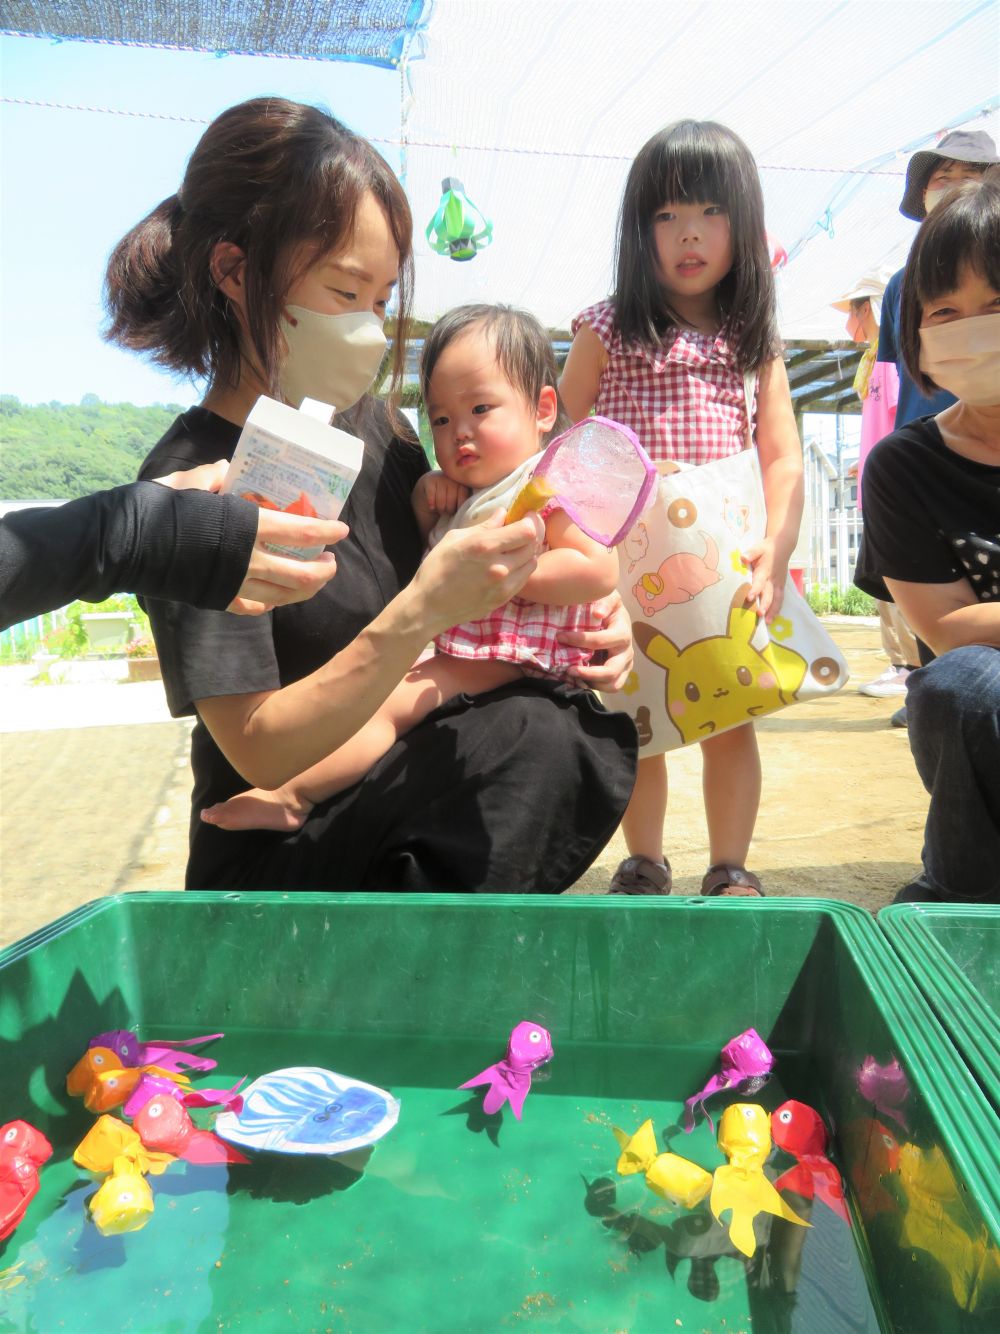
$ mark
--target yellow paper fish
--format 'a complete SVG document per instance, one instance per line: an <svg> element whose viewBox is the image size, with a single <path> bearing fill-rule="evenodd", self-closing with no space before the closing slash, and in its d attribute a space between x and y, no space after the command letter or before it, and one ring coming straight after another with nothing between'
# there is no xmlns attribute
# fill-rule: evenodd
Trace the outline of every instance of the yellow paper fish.
<svg viewBox="0 0 1000 1334"><path fill-rule="evenodd" d="M512 524L529 513L543 510L555 494L553 487L545 478L531 478L515 497L504 520L504 526Z"/></svg>
<svg viewBox="0 0 1000 1334"><path fill-rule="evenodd" d="M114 1235L139 1230L149 1221L154 1209L152 1192L144 1177L124 1155L114 1160L112 1173L88 1203L92 1219L103 1236Z"/></svg>
<svg viewBox="0 0 1000 1334"><path fill-rule="evenodd" d="M74 1153L73 1158L77 1165L95 1173L104 1174L112 1171L117 1158L125 1158L141 1173L161 1174L175 1158L173 1154L147 1150L136 1130L114 1116L102 1115L93 1125Z"/></svg>
<svg viewBox="0 0 1000 1334"><path fill-rule="evenodd" d="M166 1077L177 1085L190 1086L190 1080L186 1075L152 1065L123 1068L118 1054L109 1048L91 1047L69 1072L66 1081L67 1092L72 1096L82 1096L87 1109L98 1114L109 1111L125 1102L144 1073Z"/></svg>
<svg viewBox="0 0 1000 1334"><path fill-rule="evenodd" d="M1000 1288L1000 1252L983 1223L972 1218L949 1163L938 1145L925 1151L910 1142L901 1147L899 1157L899 1182L907 1197L899 1243L926 1252L939 1261L959 1309L971 1312L995 1304Z"/></svg>
<svg viewBox="0 0 1000 1334"><path fill-rule="evenodd" d="M669 1152L659 1152L652 1120L646 1120L632 1136L616 1127L614 1133L622 1151L617 1164L617 1171L623 1175L643 1172L648 1187L662 1198L691 1209L707 1195L712 1185L712 1175L695 1163Z"/></svg>
<svg viewBox="0 0 1000 1334"><path fill-rule="evenodd" d="M759 1212L768 1212L802 1226L812 1226L792 1211L763 1172L763 1165L771 1149L770 1116L763 1108L755 1104L732 1104L721 1117L718 1144L729 1160L728 1165L716 1169L711 1187L710 1206L713 1214L721 1223L721 1212L732 1209L728 1232L733 1245L748 1257L753 1255L756 1248L753 1221Z"/></svg>

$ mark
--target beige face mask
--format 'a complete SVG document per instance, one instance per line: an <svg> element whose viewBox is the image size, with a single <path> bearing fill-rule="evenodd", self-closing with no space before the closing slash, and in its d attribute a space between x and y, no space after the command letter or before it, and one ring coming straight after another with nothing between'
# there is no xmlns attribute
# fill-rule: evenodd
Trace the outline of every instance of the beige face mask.
<svg viewBox="0 0 1000 1334"><path fill-rule="evenodd" d="M924 200L924 204L925 210L928 215L933 211L944 197L954 187L950 186L944 188L925 191Z"/></svg>
<svg viewBox="0 0 1000 1334"><path fill-rule="evenodd" d="M920 329L920 368L940 387L971 406L986 407L1000 404L1000 315L985 315L955 320L948 323Z"/></svg>
<svg viewBox="0 0 1000 1334"><path fill-rule="evenodd" d="M287 306L287 311L296 324L284 317L281 322L281 331L287 346L287 353L279 373L279 385L285 399L297 408L305 397L314 399L343 411L355 404L372 385L388 347L380 319L372 312L354 312L337 315L327 315L298 306Z"/></svg>

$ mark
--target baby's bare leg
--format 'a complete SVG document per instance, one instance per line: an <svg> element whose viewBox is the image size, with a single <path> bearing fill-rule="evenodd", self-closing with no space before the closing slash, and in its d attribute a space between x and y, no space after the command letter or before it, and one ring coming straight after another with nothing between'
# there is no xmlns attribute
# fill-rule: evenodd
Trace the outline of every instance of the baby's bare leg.
<svg viewBox="0 0 1000 1334"><path fill-rule="evenodd" d="M411 669L367 723L339 749L274 792L253 789L202 811L201 818L208 823L227 829L265 828L286 831L300 828L312 807L361 780L394 743L437 708L459 694L478 695L521 678L523 672L513 664L478 660L470 661L439 654Z"/></svg>

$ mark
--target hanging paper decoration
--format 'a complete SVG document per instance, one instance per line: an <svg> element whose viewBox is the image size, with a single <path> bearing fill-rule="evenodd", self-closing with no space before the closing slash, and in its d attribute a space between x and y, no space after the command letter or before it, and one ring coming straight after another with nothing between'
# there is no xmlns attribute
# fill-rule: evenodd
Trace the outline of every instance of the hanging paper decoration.
<svg viewBox="0 0 1000 1334"><path fill-rule="evenodd" d="M493 223L482 214L466 196L462 182L452 176L442 181L442 197L437 210L426 229L425 236L435 252L456 261L468 261L492 242Z"/></svg>
<svg viewBox="0 0 1000 1334"><path fill-rule="evenodd" d="M765 233L766 241L768 248L770 263L773 272L777 272L788 263L788 254L784 247L769 233Z"/></svg>

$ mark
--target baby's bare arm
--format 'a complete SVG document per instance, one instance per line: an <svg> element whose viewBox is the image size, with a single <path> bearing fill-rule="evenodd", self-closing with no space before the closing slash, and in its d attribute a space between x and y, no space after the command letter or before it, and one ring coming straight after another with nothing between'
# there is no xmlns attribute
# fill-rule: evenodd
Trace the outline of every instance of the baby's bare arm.
<svg viewBox="0 0 1000 1334"><path fill-rule="evenodd" d="M618 579L618 559L616 550L602 546L582 532L561 510L556 510L546 521L546 543L549 549L539 556L536 571L528 580L519 594L524 599L550 605L570 605L591 602L607 595L616 588Z"/></svg>

